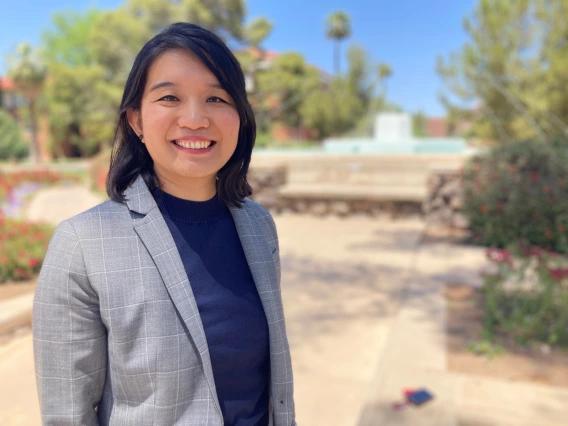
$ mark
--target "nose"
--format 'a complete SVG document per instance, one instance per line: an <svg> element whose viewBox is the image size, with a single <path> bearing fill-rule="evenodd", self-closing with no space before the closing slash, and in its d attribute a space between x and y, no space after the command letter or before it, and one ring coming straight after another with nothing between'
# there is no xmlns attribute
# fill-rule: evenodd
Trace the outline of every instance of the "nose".
<svg viewBox="0 0 568 426"><path fill-rule="evenodd" d="M206 106L200 102L196 100L191 100L186 104L181 113L178 120L178 125L182 127L195 130L196 129L209 127L210 122L206 112Z"/></svg>

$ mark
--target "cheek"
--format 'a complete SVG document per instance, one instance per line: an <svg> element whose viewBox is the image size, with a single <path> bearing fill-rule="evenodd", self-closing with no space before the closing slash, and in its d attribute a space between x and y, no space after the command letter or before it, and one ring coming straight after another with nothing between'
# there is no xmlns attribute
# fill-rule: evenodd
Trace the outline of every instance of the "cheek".
<svg viewBox="0 0 568 426"><path fill-rule="evenodd" d="M172 115L170 111L164 108L154 108L150 106L142 111L142 125L144 129L144 133L149 135L163 132L167 129L169 125L172 120Z"/></svg>
<svg viewBox="0 0 568 426"><path fill-rule="evenodd" d="M240 119L238 113L235 111L228 111L222 118L222 127L224 135L224 139L231 142L231 146L236 147L237 144L240 125Z"/></svg>

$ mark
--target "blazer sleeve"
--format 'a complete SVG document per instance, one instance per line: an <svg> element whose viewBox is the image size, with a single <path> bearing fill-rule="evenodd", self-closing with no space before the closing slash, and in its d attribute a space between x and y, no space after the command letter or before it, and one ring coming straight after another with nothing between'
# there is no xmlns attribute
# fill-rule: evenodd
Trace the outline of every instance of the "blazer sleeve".
<svg viewBox="0 0 568 426"><path fill-rule="evenodd" d="M40 406L43 425L98 425L96 408L102 396L106 374L107 362L107 344L106 329L101 319L98 296L90 284L84 262L80 241L72 224L68 221L64 221L57 228L52 238L38 279L33 308L32 323L35 367Z"/></svg>

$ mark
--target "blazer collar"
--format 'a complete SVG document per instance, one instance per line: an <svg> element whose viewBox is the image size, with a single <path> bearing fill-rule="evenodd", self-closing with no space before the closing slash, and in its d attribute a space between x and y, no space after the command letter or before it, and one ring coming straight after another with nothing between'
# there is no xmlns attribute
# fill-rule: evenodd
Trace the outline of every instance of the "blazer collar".
<svg viewBox="0 0 568 426"><path fill-rule="evenodd" d="M157 207L156 203L143 178L139 175L133 183L123 192L126 199L126 203L129 209L137 213L144 215L148 214L153 209Z"/></svg>

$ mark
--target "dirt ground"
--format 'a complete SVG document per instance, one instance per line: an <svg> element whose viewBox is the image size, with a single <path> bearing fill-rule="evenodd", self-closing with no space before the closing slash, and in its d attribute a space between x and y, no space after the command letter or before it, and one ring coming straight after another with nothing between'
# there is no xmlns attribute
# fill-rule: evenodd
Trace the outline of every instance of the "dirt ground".
<svg viewBox="0 0 568 426"><path fill-rule="evenodd" d="M34 278L33 280L16 282L10 282L0 283L0 301L5 300L12 298L31 292L35 291L36 284L36 280Z"/></svg>
<svg viewBox="0 0 568 426"><path fill-rule="evenodd" d="M505 353L492 359L472 353L468 349L469 343L481 340L482 336L482 323L483 315L482 298L479 291L467 286L450 284L446 286L447 314L447 334L448 368L451 371L471 375L485 376L513 381L525 381L562 387L568 387L568 350L557 349L541 344L523 346L513 341L501 339L497 343L505 349Z"/></svg>

